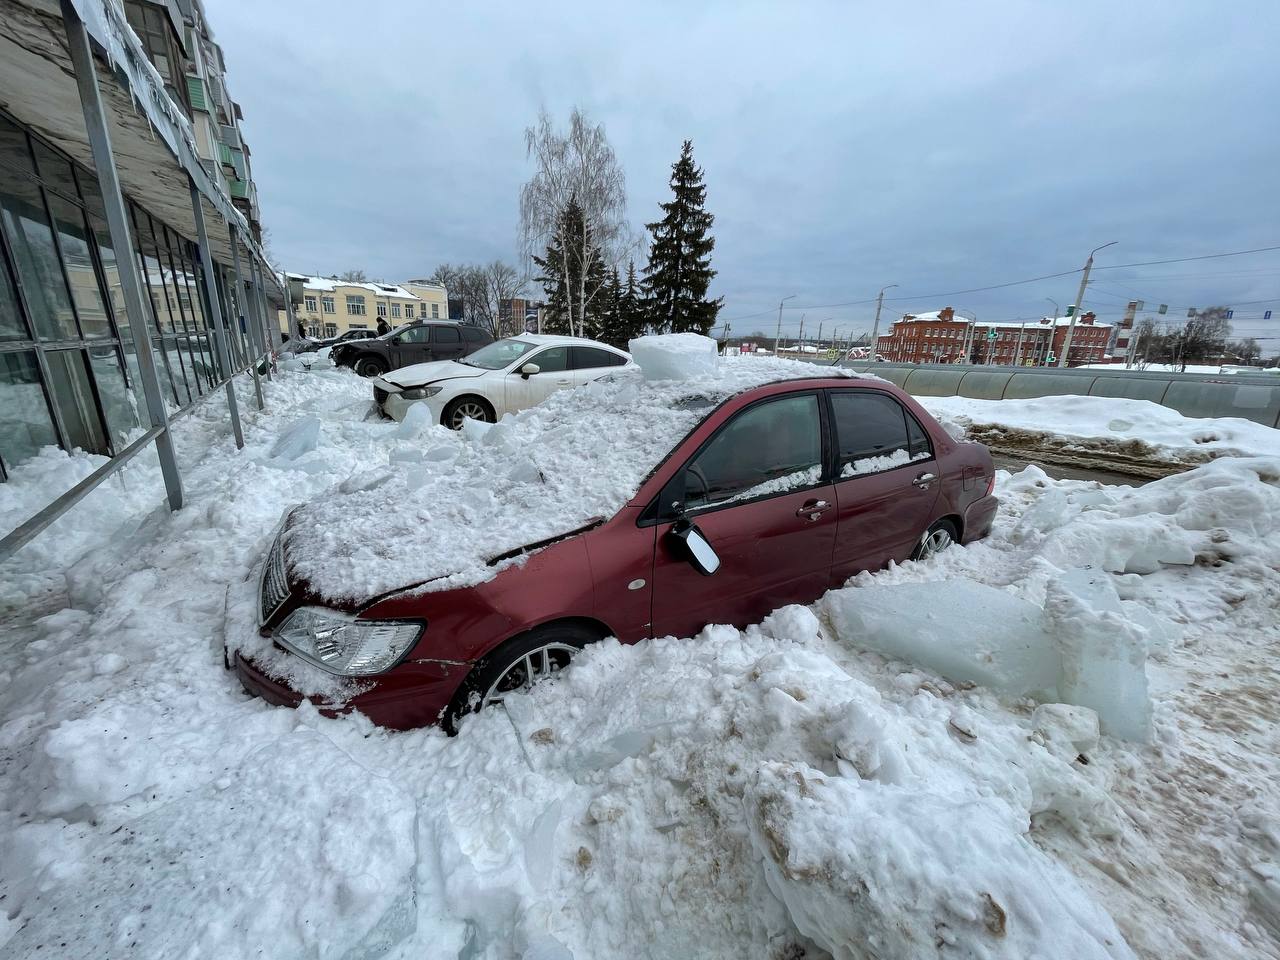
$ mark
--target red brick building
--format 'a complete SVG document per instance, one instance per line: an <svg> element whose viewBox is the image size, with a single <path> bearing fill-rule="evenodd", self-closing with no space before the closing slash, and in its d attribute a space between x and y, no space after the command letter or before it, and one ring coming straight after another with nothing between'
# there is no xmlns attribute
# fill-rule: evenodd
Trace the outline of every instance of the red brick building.
<svg viewBox="0 0 1280 960"><path fill-rule="evenodd" d="M878 337L878 353L888 361L915 363L965 363L1003 365L1043 366L1061 355L1070 322L1068 318L1048 318L1023 323L973 321L956 316L953 308L947 307L939 311L905 316L894 323L889 333ZM1113 326L1097 322L1094 313L1085 313L1076 323L1069 361L1070 366L1103 361Z"/></svg>

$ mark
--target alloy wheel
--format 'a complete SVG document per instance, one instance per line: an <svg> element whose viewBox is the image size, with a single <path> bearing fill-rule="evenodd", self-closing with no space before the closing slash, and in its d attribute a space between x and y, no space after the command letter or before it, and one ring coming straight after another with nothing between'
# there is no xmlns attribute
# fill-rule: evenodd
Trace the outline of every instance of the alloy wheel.
<svg viewBox="0 0 1280 960"><path fill-rule="evenodd" d="M949 531L944 527L940 527L926 535L922 541L919 553L919 559L924 560L941 552L951 545L952 537Z"/></svg>
<svg viewBox="0 0 1280 960"><path fill-rule="evenodd" d="M530 651L512 663L494 682L485 693L481 703L481 708L500 703L509 694L526 690L567 666L572 656L580 651L577 647L561 643L551 642Z"/></svg>
<svg viewBox="0 0 1280 960"><path fill-rule="evenodd" d="M487 411L482 404L475 401L463 401L454 408L451 419L450 426L456 430L461 429L465 419L469 418L488 423L489 418Z"/></svg>

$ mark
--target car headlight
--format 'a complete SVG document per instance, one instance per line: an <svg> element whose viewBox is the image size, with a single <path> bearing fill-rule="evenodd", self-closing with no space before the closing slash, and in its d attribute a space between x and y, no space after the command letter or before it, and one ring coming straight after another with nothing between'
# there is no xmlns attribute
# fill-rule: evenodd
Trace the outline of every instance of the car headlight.
<svg viewBox="0 0 1280 960"><path fill-rule="evenodd" d="M440 386L426 386L406 389L401 392L401 397L410 400L414 400L425 399L437 395L443 388Z"/></svg>
<svg viewBox="0 0 1280 960"><path fill-rule="evenodd" d="M375 621L361 620L329 609L316 607L301 607L291 613L273 635L275 640L293 653L331 673L347 676L366 676L380 673L390 668L416 643L424 629L421 624L403 621Z"/></svg>

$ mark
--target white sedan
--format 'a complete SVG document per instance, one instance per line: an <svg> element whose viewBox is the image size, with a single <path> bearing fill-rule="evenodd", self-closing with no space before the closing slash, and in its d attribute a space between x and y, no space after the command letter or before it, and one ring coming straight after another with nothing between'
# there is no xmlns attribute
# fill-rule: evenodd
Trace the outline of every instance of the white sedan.
<svg viewBox="0 0 1280 960"><path fill-rule="evenodd" d="M387 373L373 380L375 399L382 412L400 422L415 403L425 403L431 411L433 421L458 430L466 418L495 423L502 415L536 405L557 390L578 386L626 368L637 369L628 354L601 342L571 337L526 334L493 342L460 359L411 365Z"/></svg>

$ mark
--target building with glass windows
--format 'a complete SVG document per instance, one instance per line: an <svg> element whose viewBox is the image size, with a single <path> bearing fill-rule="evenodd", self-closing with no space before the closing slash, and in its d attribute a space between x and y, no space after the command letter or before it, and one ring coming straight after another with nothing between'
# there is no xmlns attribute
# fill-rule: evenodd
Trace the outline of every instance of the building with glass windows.
<svg viewBox="0 0 1280 960"><path fill-rule="evenodd" d="M241 109L227 95L221 50L214 42L200 0L0 0L0 481L45 446L115 457L130 456L138 444L155 442L164 465L168 421L244 371L257 379L260 357L280 340L274 310L289 307L287 294L263 256L256 189L251 178L248 149L240 134ZM175 464L165 475L171 506L182 501ZM228 414L240 434L236 401L228 387Z"/></svg>

